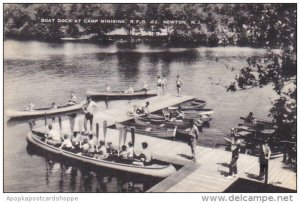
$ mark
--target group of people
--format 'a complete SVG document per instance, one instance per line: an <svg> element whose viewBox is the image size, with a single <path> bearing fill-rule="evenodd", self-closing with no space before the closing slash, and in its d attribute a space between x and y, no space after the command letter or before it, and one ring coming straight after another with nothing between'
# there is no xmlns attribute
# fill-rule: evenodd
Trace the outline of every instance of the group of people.
<svg viewBox="0 0 300 203"><path fill-rule="evenodd" d="M131 116L145 115L149 115L150 114L149 107L150 103L148 100L145 104L141 105L135 105L137 104L133 105L133 106L130 110L129 108L128 115Z"/></svg>
<svg viewBox="0 0 300 203"><path fill-rule="evenodd" d="M53 125L49 125L48 130L44 138L45 143L56 146L60 149L66 150L75 153L80 153L85 156L92 157L98 159L112 159L124 163L141 163L146 166L152 164L152 155L148 147L148 142L142 142L142 150L138 157L132 142L128 142L128 146L124 145L123 144L120 150L118 150L113 147L112 142L106 142L102 140L98 141L98 138L90 132L83 131L81 132L73 132L72 136L65 134L62 138L58 131L53 129Z"/></svg>
<svg viewBox="0 0 300 203"><path fill-rule="evenodd" d="M124 93L131 94L133 94L135 92L132 86L133 85L129 85L127 89L124 90ZM144 80L142 90L145 91L145 95L147 93L148 89L148 85ZM111 92L111 88L106 82L105 84L105 92L109 93Z"/></svg>
<svg viewBox="0 0 300 203"><path fill-rule="evenodd" d="M267 140L262 140L260 144L259 145L259 159L260 171L258 177L259 180L265 180L267 183L268 173L268 163L271 156L271 150L270 148ZM230 178L234 176L237 176L238 172L237 168L237 164L241 147L241 141L236 134L236 128L232 128L231 130L231 134L233 134L233 139L231 145L232 156L231 161L229 165L229 175L226 177ZM256 124L256 121L253 115L253 112L250 112L245 121L252 124Z"/></svg>
<svg viewBox="0 0 300 203"><path fill-rule="evenodd" d="M168 83L166 78L163 74L162 78L161 76L157 76L157 94L160 95L165 95L166 93L167 85ZM177 95L177 96L181 96L181 89L183 85L183 81L181 79L179 75L177 75L176 83Z"/></svg>

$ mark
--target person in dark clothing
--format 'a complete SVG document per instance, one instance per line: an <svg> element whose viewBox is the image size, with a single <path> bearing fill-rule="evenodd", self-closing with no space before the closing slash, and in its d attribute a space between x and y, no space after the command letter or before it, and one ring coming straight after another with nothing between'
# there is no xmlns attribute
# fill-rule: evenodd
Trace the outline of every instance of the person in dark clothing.
<svg viewBox="0 0 300 203"><path fill-rule="evenodd" d="M262 180L266 179L265 180L267 183L268 173L268 163L271 155L271 151L269 145L268 147L268 143L264 142L261 146L260 155L259 157L260 169L259 179Z"/></svg>
<svg viewBox="0 0 300 203"><path fill-rule="evenodd" d="M237 162L239 157L240 147L240 140L237 140L236 142L235 140L231 147L232 152L232 156L231 161L229 165L229 173L228 177L236 176L238 173L237 166Z"/></svg>

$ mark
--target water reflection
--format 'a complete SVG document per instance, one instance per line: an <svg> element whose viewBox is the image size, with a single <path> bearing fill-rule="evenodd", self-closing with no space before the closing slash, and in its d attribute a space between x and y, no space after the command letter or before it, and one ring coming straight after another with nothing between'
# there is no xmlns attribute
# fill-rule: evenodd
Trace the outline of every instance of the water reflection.
<svg viewBox="0 0 300 203"><path fill-rule="evenodd" d="M27 144L27 153L32 156L35 155L44 158L45 162L45 176L44 178L46 186L51 190L51 187L54 191L65 192L71 191L72 192L144 192L149 189L153 185L158 183L161 179L132 174L120 171L116 171L112 170L106 168L96 167L71 160L54 155L41 150L30 144ZM56 189L52 187L58 187Z"/></svg>
<svg viewBox="0 0 300 203"><path fill-rule="evenodd" d="M132 83L136 83L137 79L138 81L139 69L140 61L142 57L142 54L133 52L129 53L125 52L120 52L116 54L118 61L118 72L119 76L121 79L122 80L128 81L129 79Z"/></svg>

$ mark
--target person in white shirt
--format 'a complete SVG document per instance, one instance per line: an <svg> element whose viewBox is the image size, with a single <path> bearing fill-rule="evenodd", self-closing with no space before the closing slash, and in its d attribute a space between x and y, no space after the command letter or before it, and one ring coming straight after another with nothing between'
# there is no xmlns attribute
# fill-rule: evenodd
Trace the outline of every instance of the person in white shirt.
<svg viewBox="0 0 300 203"><path fill-rule="evenodd" d="M136 156L136 155L132 142L128 142L128 146L127 153L128 159L133 160Z"/></svg>
<svg viewBox="0 0 300 203"><path fill-rule="evenodd" d="M165 76L163 76L161 84L162 86L162 93L164 96L166 92L167 80Z"/></svg>
<svg viewBox="0 0 300 203"><path fill-rule="evenodd" d="M129 93L130 94L134 93L134 91L131 85L130 85L128 89L124 91L126 92L124 93Z"/></svg>
<svg viewBox="0 0 300 203"><path fill-rule="evenodd" d="M157 76L157 95L161 95L162 93L162 80L160 76Z"/></svg>
<svg viewBox="0 0 300 203"><path fill-rule="evenodd" d="M48 131L45 137L46 137L45 143L46 142L48 144L54 145L61 144L61 137L58 131L54 130L52 127L52 125L49 125L48 127Z"/></svg>
<svg viewBox="0 0 300 203"><path fill-rule="evenodd" d="M28 111L34 111L34 107L35 107L34 103L31 101L30 101L26 109Z"/></svg>
<svg viewBox="0 0 300 203"><path fill-rule="evenodd" d="M97 104L93 101L92 101L91 97L87 97L87 101L83 106L82 108L85 115L84 122L84 128L86 132L87 130L87 123L89 120L90 124L90 131L94 130L93 129L93 116L95 111L99 108Z"/></svg>
<svg viewBox="0 0 300 203"><path fill-rule="evenodd" d="M143 84L143 89L141 89L145 91L145 94L147 94L148 88L149 88L147 83L144 81Z"/></svg>
<svg viewBox="0 0 300 203"><path fill-rule="evenodd" d="M60 149L69 150L73 149L73 145L71 139L67 136L69 135L64 135L64 140L61 145L60 148Z"/></svg>
<svg viewBox="0 0 300 203"><path fill-rule="evenodd" d="M109 85L107 84L105 84L105 92L111 92L111 89Z"/></svg>
<svg viewBox="0 0 300 203"><path fill-rule="evenodd" d="M54 101L51 105L51 109L57 109L58 108L56 104L55 103Z"/></svg>
<svg viewBox="0 0 300 203"><path fill-rule="evenodd" d="M178 95L176 96L181 96L181 88L183 84L182 80L181 80L179 75L177 75L176 85L177 89L177 93Z"/></svg>
<svg viewBox="0 0 300 203"><path fill-rule="evenodd" d="M74 91L72 91L71 94L70 98L68 102L68 105L73 105L77 104L77 97L75 95Z"/></svg>

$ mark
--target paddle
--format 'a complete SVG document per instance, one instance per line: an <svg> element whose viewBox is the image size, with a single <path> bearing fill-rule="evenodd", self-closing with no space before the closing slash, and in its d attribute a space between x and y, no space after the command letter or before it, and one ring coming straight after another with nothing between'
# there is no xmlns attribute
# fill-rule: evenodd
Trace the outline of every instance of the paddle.
<svg viewBox="0 0 300 203"><path fill-rule="evenodd" d="M60 131L62 131L62 121L60 116L58 117L59 123Z"/></svg>
<svg viewBox="0 0 300 203"><path fill-rule="evenodd" d="M127 128L124 128L123 141L124 146L125 145L127 137Z"/></svg>
<svg viewBox="0 0 300 203"><path fill-rule="evenodd" d="M103 129L104 141L106 144L106 140L107 126L107 122L105 119L103 122Z"/></svg>
<svg viewBox="0 0 300 203"><path fill-rule="evenodd" d="M96 123L96 132L97 144L99 141L99 123Z"/></svg>
<svg viewBox="0 0 300 203"><path fill-rule="evenodd" d="M134 147L135 141L135 128L133 127L131 127L131 133L132 143Z"/></svg>
<svg viewBox="0 0 300 203"><path fill-rule="evenodd" d="M123 131L124 127L120 127L119 130L119 148L117 149L119 149L118 153L119 153L121 148L121 144L123 133Z"/></svg>

